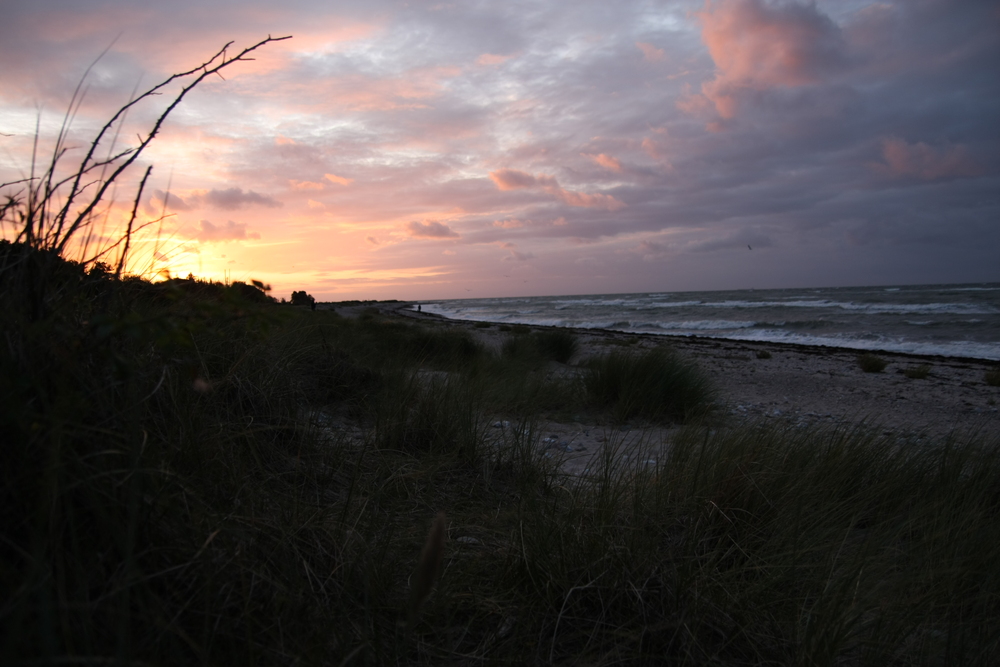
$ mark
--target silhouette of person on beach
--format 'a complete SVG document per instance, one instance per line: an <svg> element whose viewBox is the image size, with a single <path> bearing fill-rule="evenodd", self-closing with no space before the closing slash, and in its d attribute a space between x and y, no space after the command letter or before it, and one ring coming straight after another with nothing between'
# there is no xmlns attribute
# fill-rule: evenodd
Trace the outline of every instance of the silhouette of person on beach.
<svg viewBox="0 0 1000 667"><path fill-rule="evenodd" d="M421 305L418 304L417 311L420 312L421 312Z"/></svg>

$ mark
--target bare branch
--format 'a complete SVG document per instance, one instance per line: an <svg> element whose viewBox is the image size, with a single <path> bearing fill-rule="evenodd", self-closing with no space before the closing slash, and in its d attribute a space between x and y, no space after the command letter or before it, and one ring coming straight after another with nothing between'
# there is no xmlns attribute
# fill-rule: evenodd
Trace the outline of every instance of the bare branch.
<svg viewBox="0 0 1000 667"><path fill-rule="evenodd" d="M116 279L120 278L121 272L126 260L129 249L133 228L133 224L136 217L140 200L148 178L152 170L152 164L147 168L138 188L132 211L124 238L125 242L124 248L120 255L115 274Z"/></svg>
<svg viewBox="0 0 1000 667"><path fill-rule="evenodd" d="M75 179L65 203L57 215L57 235L55 249L61 253L72 236L87 219L102 199L107 190L123 171L132 165L158 133L169 115L181 102L188 93L205 79L234 63L245 59L246 55L271 42L281 41L292 38L289 36L275 38L269 37L243 50L235 56L229 57L225 54L232 42L228 43L210 59L199 66L188 71L173 75L122 107L102 128L92 143L80 167L78 175L82 178L83 172L87 169L102 138L127 111L142 100L158 92L174 81L197 74L194 80L182 88L173 100L158 118L146 136L125 161L120 164L101 186L92 199L63 232L63 227L72 203L79 192L79 179Z"/></svg>

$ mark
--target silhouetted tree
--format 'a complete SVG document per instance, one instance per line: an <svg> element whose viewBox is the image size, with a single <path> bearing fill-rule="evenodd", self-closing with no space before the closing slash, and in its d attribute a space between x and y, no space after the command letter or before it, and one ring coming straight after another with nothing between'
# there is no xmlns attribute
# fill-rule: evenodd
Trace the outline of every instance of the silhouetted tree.
<svg viewBox="0 0 1000 667"><path fill-rule="evenodd" d="M315 310L315 299L305 291L293 291L291 298L291 304L294 305L308 306Z"/></svg>

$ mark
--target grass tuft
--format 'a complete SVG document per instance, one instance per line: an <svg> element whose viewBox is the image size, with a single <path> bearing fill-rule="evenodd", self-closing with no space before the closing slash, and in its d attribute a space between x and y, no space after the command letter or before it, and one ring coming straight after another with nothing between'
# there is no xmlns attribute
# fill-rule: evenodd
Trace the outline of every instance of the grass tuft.
<svg viewBox="0 0 1000 667"><path fill-rule="evenodd" d="M986 371L984 376L984 380L987 385L996 387L1000 385L1000 367L994 369Z"/></svg>
<svg viewBox="0 0 1000 667"><path fill-rule="evenodd" d="M590 362L583 381L589 399L596 405L611 411L615 419L623 421L636 417L657 420L688 420L707 411L714 397L714 391L708 378L692 363L671 352L659 348L637 352L615 350Z"/></svg>
<svg viewBox="0 0 1000 667"><path fill-rule="evenodd" d="M873 373L882 372L888 364L888 362L882 358L872 353L865 353L857 356L857 363L862 370L867 373Z"/></svg>
<svg viewBox="0 0 1000 667"><path fill-rule="evenodd" d="M929 375L932 367L928 364L920 364L920 365L909 367L902 370L902 373L907 377L911 379L926 379Z"/></svg>
<svg viewBox="0 0 1000 667"><path fill-rule="evenodd" d="M544 356L559 363L566 364L573 357L579 346L576 336L570 331L563 329L553 329L539 332L535 334L539 349Z"/></svg>

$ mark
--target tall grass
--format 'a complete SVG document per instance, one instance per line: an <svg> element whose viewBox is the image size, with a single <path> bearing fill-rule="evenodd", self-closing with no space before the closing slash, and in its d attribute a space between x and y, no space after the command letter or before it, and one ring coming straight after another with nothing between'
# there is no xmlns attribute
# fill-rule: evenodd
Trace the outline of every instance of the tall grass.
<svg viewBox="0 0 1000 667"><path fill-rule="evenodd" d="M710 381L697 366L662 348L638 352L616 350L592 360L583 381L588 395L595 405L610 409L617 420L624 421L637 417L660 420L667 419L685 420L705 413L715 395Z"/></svg>

